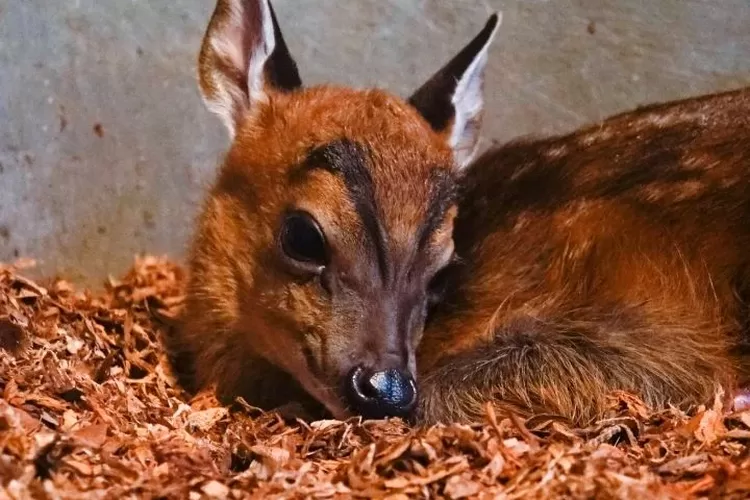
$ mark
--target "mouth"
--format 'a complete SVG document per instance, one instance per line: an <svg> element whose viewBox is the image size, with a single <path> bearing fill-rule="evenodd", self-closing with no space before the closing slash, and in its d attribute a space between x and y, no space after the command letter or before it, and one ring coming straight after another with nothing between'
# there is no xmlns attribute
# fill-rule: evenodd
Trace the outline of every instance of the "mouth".
<svg viewBox="0 0 750 500"><path fill-rule="evenodd" d="M399 417L410 422L416 406L418 392L415 381L411 376L405 375L403 371L394 369L379 371L367 370L359 366L352 369L341 383L334 385L328 384L320 377L315 374L308 363L302 363L291 372L303 390L323 407L333 419L344 420L356 416L360 416L366 419L382 419L392 417Z"/></svg>
<svg viewBox="0 0 750 500"><path fill-rule="evenodd" d="M316 414L320 415L324 409L334 420L345 420L357 416L369 419L381 419L391 417L398 417L409 421L417 401L417 387L410 369L374 369L362 366L354 366L346 376L331 383L330 379L318 370L314 357L303 346L286 344L286 348L282 348L281 343L275 343L271 349L266 350L266 358L288 373L297 383L319 406Z"/></svg>
<svg viewBox="0 0 750 500"><path fill-rule="evenodd" d="M254 346L258 354L289 375L308 396L313 399L322 407L315 411L315 415L323 413L319 410L324 410L335 419L344 420L353 416L342 399L336 387L332 386L316 373L308 356L306 356L304 350L283 338L277 338L277 343L263 342L257 342ZM304 401L287 401L291 405ZM264 339L268 337L260 337Z"/></svg>
<svg viewBox="0 0 750 500"><path fill-rule="evenodd" d="M310 381L309 379L305 381L300 381L300 384L305 391L322 405L335 420L345 420L355 415L349 411L347 407L340 399L337 393L331 388L315 380Z"/></svg>
<svg viewBox="0 0 750 500"><path fill-rule="evenodd" d="M411 423L417 404L417 388L413 379L401 382L394 381L392 373L397 370L368 373L360 367L352 369L340 386L334 387L326 384L314 376L306 368L304 378L297 378L299 385L322 407L318 418L325 418L326 411L331 419L344 420L357 416L367 419L378 420L395 417Z"/></svg>
<svg viewBox="0 0 750 500"><path fill-rule="evenodd" d="M343 401L336 387L326 383L318 376L314 373L310 366L309 362L302 362L291 368L289 372L297 381L304 391L322 405L329 414L336 420L346 420L354 415Z"/></svg>

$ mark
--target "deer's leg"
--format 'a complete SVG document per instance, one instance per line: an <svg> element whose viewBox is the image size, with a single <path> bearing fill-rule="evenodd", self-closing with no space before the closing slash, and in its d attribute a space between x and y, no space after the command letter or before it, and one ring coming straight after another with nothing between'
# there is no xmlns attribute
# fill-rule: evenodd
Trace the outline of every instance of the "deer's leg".
<svg viewBox="0 0 750 500"><path fill-rule="evenodd" d="M608 406L608 395L615 390L631 391L654 407L703 403L711 400L719 384L731 384L735 370L724 341L717 333L720 329L694 317L666 314L656 318L652 314L636 317L633 312L600 314L592 310L576 309L575 313L556 320L521 318L497 327L493 342L442 359L422 376L419 418L423 422L480 420L487 401L522 414L554 413L583 423L602 414Z"/></svg>

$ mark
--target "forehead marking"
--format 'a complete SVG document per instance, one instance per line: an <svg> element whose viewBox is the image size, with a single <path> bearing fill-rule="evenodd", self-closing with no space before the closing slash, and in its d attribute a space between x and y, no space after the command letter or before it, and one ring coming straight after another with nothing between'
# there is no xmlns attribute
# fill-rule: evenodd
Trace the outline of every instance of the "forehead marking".
<svg viewBox="0 0 750 500"><path fill-rule="evenodd" d="M373 244L377 258L381 277L384 281L388 275L389 262L387 256L387 237L379 220L373 180L367 165L367 156L365 148L361 145L349 140L341 139L313 149L308 156L307 169L321 168L341 176L349 195L362 222L366 233Z"/></svg>
<svg viewBox="0 0 750 500"><path fill-rule="evenodd" d="M351 140L341 139L315 148L309 154L305 166L308 170L318 168L327 170L341 177L357 213L361 219L366 233L374 247L377 257L380 274L383 280L387 279L391 265L388 254L388 237L381 223L375 192L374 182L368 166L368 155L365 147ZM429 241L431 236L443 223L446 213L456 201L456 181L453 169L437 167L430 170L428 183L430 187L429 203L422 222L416 233L416 253L421 252Z"/></svg>

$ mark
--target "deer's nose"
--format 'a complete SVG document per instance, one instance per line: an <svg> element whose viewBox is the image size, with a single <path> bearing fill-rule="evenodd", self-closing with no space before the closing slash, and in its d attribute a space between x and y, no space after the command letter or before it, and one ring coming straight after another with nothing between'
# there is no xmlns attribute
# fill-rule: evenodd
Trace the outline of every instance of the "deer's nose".
<svg viewBox="0 0 750 500"><path fill-rule="evenodd" d="M348 401L354 411L366 418L377 419L388 417L407 417L414 408L417 398L417 392L414 380L411 375L400 370L394 369L379 371L371 371L360 366L353 369L347 377L345 390Z"/></svg>

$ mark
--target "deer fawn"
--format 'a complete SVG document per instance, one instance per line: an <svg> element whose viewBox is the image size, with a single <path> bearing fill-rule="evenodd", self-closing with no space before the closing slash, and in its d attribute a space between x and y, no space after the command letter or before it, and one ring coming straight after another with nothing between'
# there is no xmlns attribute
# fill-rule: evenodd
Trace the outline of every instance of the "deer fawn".
<svg viewBox="0 0 750 500"><path fill-rule="evenodd" d="M166 341L181 382L191 390L214 384L221 398L243 397L253 405L274 409L294 402L313 414L413 417L417 422L468 421L479 417L486 401L521 413L554 412L579 422L601 415L613 390L633 391L653 406L696 404L710 400L717 386L736 387L747 380L750 272L750 89L639 109L566 136L515 142L489 151L472 164L482 113L482 83L489 45L501 21L497 13L462 51L405 101L382 91L323 86L304 88L271 6L266 0L219 0L204 38L199 61L200 85L209 108L221 117L233 141L201 213L189 263L190 279L182 326Z"/></svg>

